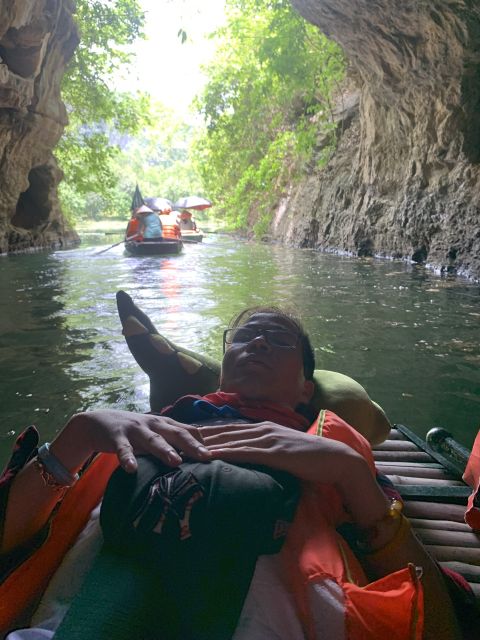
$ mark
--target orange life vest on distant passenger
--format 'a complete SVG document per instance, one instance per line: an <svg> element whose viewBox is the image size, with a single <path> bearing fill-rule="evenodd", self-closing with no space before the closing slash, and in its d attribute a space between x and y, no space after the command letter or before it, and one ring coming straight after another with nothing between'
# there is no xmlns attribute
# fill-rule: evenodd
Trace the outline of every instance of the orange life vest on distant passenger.
<svg viewBox="0 0 480 640"><path fill-rule="evenodd" d="M162 226L162 237L166 239L172 239L176 240L181 239L181 235L180 228L176 220L176 215L170 214L161 214L160 218Z"/></svg>
<svg viewBox="0 0 480 640"><path fill-rule="evenodd" d="M130 238L137 235L139 231L139 220L136 218L131 218L128 223L126 233L126 238ZM139 237L135 239L140 239L140 235Z"/></svg>

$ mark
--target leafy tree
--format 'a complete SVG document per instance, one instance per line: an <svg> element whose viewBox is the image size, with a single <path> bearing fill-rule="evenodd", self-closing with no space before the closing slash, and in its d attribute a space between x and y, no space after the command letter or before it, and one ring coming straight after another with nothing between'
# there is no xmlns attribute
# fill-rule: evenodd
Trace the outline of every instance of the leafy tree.
<svg viewBox="0 0 480 640"><path fill-rule="evenodd" d="M76 17L80 33L80 41L63 81L62 94L69 116L69 124L56 149L56 156L66 177L60 188L60 194L66 213L72 217L86 194L95 193L106 199L111 197L111 192L116 183L116 176L112 169L112 161L119 152L119 148L111 142L112 132L128 132L131 136L148 123L149 105L148 97L115 91L112 87L112 77L132 62L132 55L128 48L137 38L142 37L144 15L137 0L76 0Z"/></svg>
<svg viewBox="0 0 480 640"><path fill-rule="evenodd" d="M122 151L112 162L112 168L119 180L115 191L117 195L115 200L117 205L121 202L121 207L117 212L121 212L124 217L128 214L132 195L136 182L139 182L143 196L165 197L174 201L183 195L196 194L201 195L202 191L200 180L194 170L190 155L192 138L194 134L193 127L177 119L172 111L161 104L152 104L150 125L134 136L124 141Z"/></svg>
<svg viewBox="0 0 480 640"><path fill-rule="evenodd" d="M245 227L252 209L256 210L257 232L261 236L268 227L272 209L286 185L312 159L319 129L332 129L330 100L332 93L343 76L344 65L342 54L338 47L294 12L288 0L227 0L227 24L213 35L220 40L215 61L207 68L208 84L196 104L206 123L206 131L196 144L197 165L207 191L220 205L230 223L236 227Z"/></svg>

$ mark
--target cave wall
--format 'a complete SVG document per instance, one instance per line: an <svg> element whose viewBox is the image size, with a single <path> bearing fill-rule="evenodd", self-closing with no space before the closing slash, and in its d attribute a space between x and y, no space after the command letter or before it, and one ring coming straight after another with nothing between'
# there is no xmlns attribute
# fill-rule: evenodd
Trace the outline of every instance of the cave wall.
<svg viewBox="0 0 480 640"><path fill-rule="evenodd" d="M292 186L275 213L271 231L276 239L296 245L346 251L356 255L392 256L429 264L441 270L480 279L480 4L472 1L426 0L291 0L296 9L343 48L349 64L350 87L337 102L339 146L327 166L308 175L299 186Z"/></svg>
<svg viewBox="0 0 480 640"><path fill-rule="evenodd" d="M68 0L0 0L0 253L31 250L37 248L67 246L78 242L78 237L63 217L58 204L57 187L62 176L51 151L60 137L67 122L66 110L60 98L60 83L66 67L79 41L77 30L72 17L74 4Z"/></svg>

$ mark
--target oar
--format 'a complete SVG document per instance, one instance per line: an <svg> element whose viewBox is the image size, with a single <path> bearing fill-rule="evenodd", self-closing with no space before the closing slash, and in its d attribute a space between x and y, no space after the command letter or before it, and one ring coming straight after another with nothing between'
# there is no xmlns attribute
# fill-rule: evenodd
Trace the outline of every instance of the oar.
<svg viewBox="0 0 480 640"><path fill-rule="evenodd" d="M104 249L99 251L92 255L99 255L125 242L133 239L137 237L138 237L139 233L134 235L126 238Z"/></svg>

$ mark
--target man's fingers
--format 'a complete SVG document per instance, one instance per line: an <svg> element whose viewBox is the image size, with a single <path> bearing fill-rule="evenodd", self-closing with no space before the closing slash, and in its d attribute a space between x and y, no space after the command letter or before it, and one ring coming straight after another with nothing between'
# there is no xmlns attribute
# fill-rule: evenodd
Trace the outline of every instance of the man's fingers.
<svg viewBox="0 0 480 640"><path fill-rule="evenodd" d="M204 444L208 446L212 444L216 444L257 439L264 435L264 431L256 427L239 427L237 425L234 427L230 427L227 429L206 427L201 429Z"/></svg>
<svg viewBox="0 0 480 640"><path fill-rule="evenodd" d="M120 465L126 472L131 473L135 472L137 469L137 462L134 455L133 449L129 441L125 438L121 438L121 440L117 443L116 452Z"/></svg>
<svg viewBox="0 0 480 640"><path fill-rule="evenodd" d="M145 435L146 441L144 446L146 450L146 452L158 458L169 466L177 466L182 462L182 458L169 442L160 434L153 431L148 431Z"/></svg>
<svg viewBox="0 0 480 640"><path fill-rule="evenodd" d="M271 448L267 444L263 443L261 439L257 438L249 438L247 439L241 439L229 440L225 442L205 442L206 445L209 451L222 450L226 450L224 451L242 449L249 452L264 451L271 451Z"/></svg>
<svg viewBox="0 0 480 640"><path fill-rule="evenodd" d="M182 451L189 457L199 460L207 460L210 456L208 451L204 445L201 436L196 428L178 423L163 420L162 422L155 421L150 424L150 435L155 437L149 439L149 447L148 452L157 455L151 448L152 447L156 450L159 445L162 452L168 449L168 464L179 464L181 459L175 451ZM156 440L157 437L162 440L164 444L160 444L160 440ZM161 458L164 459L162 454Z"/></svg>
<svg viewBox="0 0 480 640"><path fill-rule="evenodd" d="M239 446L235 447L226 447L210 448L211 459L220 459L227 462L238 463L242 463L261 464L268 460L265 450L252 447Z"/></svg>
<svg viewBox="0 0 480 640"><path fill-rule="evenodd" d="M270 447L274 445L275 440L261 430L255 429L243 429L238 431L234 431L220 432L215 434L209 435L204 434L203 440L206 447L218 446L227 445L247 446L254 442L254 446L263 448Z"/></svg>
<svg viewBox="0 0 480 640"><path fill-rule="evenodd" d="M156 429L161 429L163 434L164 429L170 429L174 432L177 432L181 434L186 433L194 440L201 444L203 443L203 439L202 434L197 427L177 421L171 418L155 416L151 426Z"/></svg>
<svg viewBox="0 0 480 640"><path fill-rule="evenodd" d="M235 424L225 425L203 426L201 428L201 435L204 441L208 437L225 434L242 433L248 433L254 430L258 430L259 426L258 424L240 424Z"/></svg>

